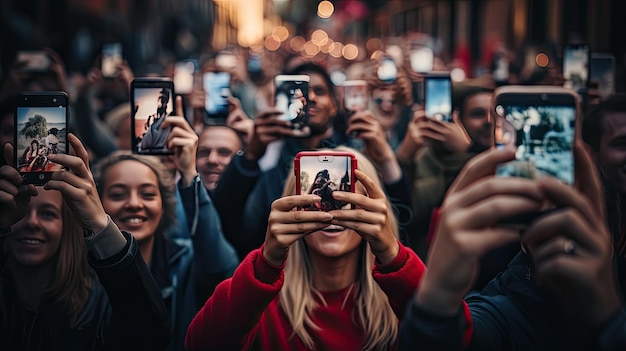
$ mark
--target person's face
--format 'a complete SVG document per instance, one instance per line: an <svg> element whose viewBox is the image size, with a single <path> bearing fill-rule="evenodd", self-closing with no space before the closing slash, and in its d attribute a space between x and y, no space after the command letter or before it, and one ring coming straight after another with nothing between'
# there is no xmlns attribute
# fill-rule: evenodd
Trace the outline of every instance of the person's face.
<svg viewBox="0 0 626 351"><path fill-rule="evenodd" d="M398 117L397 109L395 101L395 95L393 87L392 85L381 88L374 88L371 93L371 109L375 117L386 131L391 128L397 123Z"/></svg>
<svg viewBox="0 0 626 351"><path fill-rule="evenodd" d="M31 267L38 266L48 263L56 256L60 245L63 230L62 211L62 204L63 200L62 195L59 191L53 190L46 190L38 186L38 195L31 199L29 205L26 215L18 222L13 227L13 234L8 237L8 247L12 256L18 264Z"/></svg>
<svg viewBox="0 0 626 351"><path fill-rule="evenodd" d="M307 73L310 77L308 102L309 106L309 124L313 135L324 134L330 125L332 119L336 113L336 106L334 101L329 92L329 88L322 77L322 76L316 73Z"/></svg>
<svg viewBox="0 0 626 351"><path fill-rule="evenodd" d="M239 138L235 132L229 128L218 126L213 126L205 129L201 134L198 141L198 150L196 154L196 164L201 179L205 187L209 190L214 190L222 174L231 161L233 156L242 146Z"/></svg>
<svg viewBox="0 0 626 351"><path fill-rule="evenodd" d="M163 208L161 195L156 174L147 165L131 160L124 160L110 167L104 175L105 179L103 187L102 203L105 210L120 229L129 232L140 242L153 237L161 220Z"/></svg>
<svg viewBox="0 0 626 351"><path fill-rule="evenodd" d="M605 171L610 180L612 180L620 193L626 193L626 113L622 112L607 112L604 117L603 122L603 134L600 139L600 143L597 158L599 164Z"/></svg>
<svg viewBox="0 0 626 351"><path fill-rule="evenodd" d="M487 148L492 146L494 137L494 126L493 119L491 112L492 95L489 93L479 93L468 98L465 105L461 121L473 142L478 146Z"/></svg>
<svg viewBox="0 0 626 351"><path fill-rule="evenodd" d="M335 225L331 225L321 230L306 236L305 240L309 250L313 253L322 256L330 258L336 258L345 256L356 252L362 240L361 236L351 229L346 229L340 226ZM356 187L356 193L365 194L363 187L358 183ZM349 208L349 204L343 208Z"/></svg>

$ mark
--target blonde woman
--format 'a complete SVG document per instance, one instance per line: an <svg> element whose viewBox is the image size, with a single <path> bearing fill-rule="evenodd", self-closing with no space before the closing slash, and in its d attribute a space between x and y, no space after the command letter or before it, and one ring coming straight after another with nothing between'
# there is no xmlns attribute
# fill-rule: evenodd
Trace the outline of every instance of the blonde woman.
<svg viewBox="0 0 626 351"><path fill-rule="evenodd" d="M334 199L354 205L355 209L343 209L329 211L297 211L298 206L307 206L320 201L320 197L312 194L295 195L295 177L288 178L282 197L273 202L265 241L262 247L251 252L237 269L233 277L221 283L190 325L187 333L186 344L188 350L356 350L391 350L396 348L399 320L425 269L424 265L416 254L397 240L397 224L375 168L364 156L352 150L356 154L358 163L356 193L333 191Z"/></svg>

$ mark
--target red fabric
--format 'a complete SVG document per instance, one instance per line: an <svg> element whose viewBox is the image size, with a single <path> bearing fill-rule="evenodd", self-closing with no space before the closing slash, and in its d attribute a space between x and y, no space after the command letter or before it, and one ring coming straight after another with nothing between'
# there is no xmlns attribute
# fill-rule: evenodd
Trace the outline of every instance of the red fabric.
<svg viewBox="0 0 626 351"><path fill-rule="evenodd" d="M297 336L291 337L292 328L286 316L279 305L278 294L284 282L283 267L273 266L263 258L260 248L251 252L239 266L232 277L219 284L214 293L190 324L186 338L186 346L188 350L248 350L254 348L260 350L307 350ZM348 299L345 309L340 309L346 295L351 289L345 289L337 292L324 293L328 306L319 306L314 312L313 319L320 329L309 331L316 343L316 350L360 350L364 335L360 327L353 322L354 299ZM374 265L372 272L373 276L387 296L397 316L401 321L407 304L414 294L418 283L425 271L425 266L412 250L400 245L400 251L396 258L385 266Z"/></svg>
<svg viewBox="0 0 626 351"><path fill-rule="evenodd" d="M434 239L436 233L439 220L440 216L440 209L438 208L434 208L431 214L431 215L427 237L427 247L431 247L430 246Z"/></svg>

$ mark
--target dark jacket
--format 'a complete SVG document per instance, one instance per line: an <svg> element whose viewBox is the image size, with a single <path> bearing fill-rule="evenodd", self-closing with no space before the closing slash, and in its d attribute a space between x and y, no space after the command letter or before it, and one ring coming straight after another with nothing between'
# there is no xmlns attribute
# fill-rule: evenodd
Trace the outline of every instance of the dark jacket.
<svg viewBox="0 0 626 351"><path fill-rule="evenodd" d="M468 295L465 300L469 306L472 315L473 333L468 350L626 350L626 307L622 307L613 317L597 330L582 329L564 310L556 297L536 284L533 270L526 255L520 252L513 260L507 270L490 282L482 292ZM400 334L402 350L413 350L418 346L452 350L461 348L459 316L433 316L423 312L414 302L407 312ZM440 348L446 344L448 348Z"/></svg>
<svg viewBox="0 0 626 351"><path fill-rule="evenodd" d="M163 350L167 344L169 336L165 307L160 297L158 289L139 252L137 243L129 233L123 233L127 240L127 246L118 254L104 260L96 260L90 256L88 261L97 275L93 274L92 285L88 299L74 323L70 326L70 319L64 306L51 299L43 301L39 306L37 311L28 310L21 304L15 290L14 282L8 269L2 272L0 280L0 346L4 350Z"/></svg>

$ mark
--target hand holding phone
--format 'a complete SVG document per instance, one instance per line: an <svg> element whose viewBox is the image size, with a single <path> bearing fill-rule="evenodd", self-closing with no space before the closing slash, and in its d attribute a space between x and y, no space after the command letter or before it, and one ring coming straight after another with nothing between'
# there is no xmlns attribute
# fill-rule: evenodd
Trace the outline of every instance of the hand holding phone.
<svg viewBox="0 0 626 351"><path fill-rule="evenodd" d="M278 110L285 111L279 118L286 121L290 121L295 136L302 137L306 137L310 135L308 108L308 97L310 76L305 75L280 75L275 77L275 85L276 89L275 96L275 105Z"/></svg>
<svg viewBox="0 0 626 351"><path fill-rule="evenodd" d="M123 59L122 52L122 44L118 42L113 43L107 43L103 44L102 48L101 59L101 70L103 78L112 78L116 77L119 73L118 66L122 63Z"/></svg>
<svg viewBox="0 0 626 351"><path fill-rule="evenodd" d="M356 169L356 158L352 153L342 152L310 151L312 152L301 152L297 154L294 160L294 168L296 179L296 194L313 194L321 197L321 202L304 207L303 209L309 211L329 211L343 208L347 203L338 201L333 198L332 193L337 190L350 192L354 192L355 186L354 170Z"/></svg>
<svg viewBox="0 0 626 351"><path fill-rule="evenodd" d="M24 184L42 185L50 179L52 172L62 170L63 166L49 160L48 155L68 153L67 138L69 118L68 107L68 97L65 92L57 91L49 91L45 92L21 92L16 97L14 154L16 167L22 176Z"/></svg>
<svg viewBox="0 0 626 351"><path fill-rule="evenodd" d="M131 129L133 152L140 154L169 155L174 153L167 146L167 141L172 127L162 128L162 124L168 116L172 115L175 110L175 97L173 81L169 78L135 78L131 84Z"/></svg>
<svg viewBox="0 0 626 351"><path fill-rule="evenodd" d="M433 72L425 75L424 80L424 105L426 116L445 122L453 122L452 113L452 84L450 74L447 72Z"/></svg>
<svg viewBox="0 0 626 351"><path fill-rule="evenodd" d="M18 51L16 59L18 70L25 72L37 73L41 73L49 71L52 63L51 59L46 52L42 51Z"/></svg>
<svg viewBox="0 0 626 351"><path fill-rule="evenodd" d="M564 87L571 89L579 93L584 92L587 88L589 77L589 55L590 57L589 46L586 44L569 44L565 46L563 54L563 77L565 80Z"/></svg>

